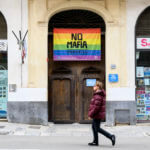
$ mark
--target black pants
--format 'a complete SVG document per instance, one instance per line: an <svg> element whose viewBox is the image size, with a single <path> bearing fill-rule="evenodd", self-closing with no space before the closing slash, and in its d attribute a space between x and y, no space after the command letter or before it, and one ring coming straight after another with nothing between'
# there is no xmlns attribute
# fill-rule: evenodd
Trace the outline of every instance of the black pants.
<svg viewBox="0 0 150 150"><path fill-rule="evenodd" d="M98 143L98 133L100 133L111 140L112 135L106 131L101 128L100 129L101 120L99 119L93 119L92 125L92 129L94 138L93 142Z"/></svg>

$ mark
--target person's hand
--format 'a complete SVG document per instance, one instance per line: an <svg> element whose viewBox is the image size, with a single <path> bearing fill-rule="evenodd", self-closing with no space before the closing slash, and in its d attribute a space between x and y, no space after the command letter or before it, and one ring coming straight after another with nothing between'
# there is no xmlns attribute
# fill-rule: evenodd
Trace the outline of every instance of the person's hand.
<svg viewBox="0 0 150 150"><path fill-rule="evenodd" d="M91 120L90 116L89 118L88 116L88 120Z"/></svg>

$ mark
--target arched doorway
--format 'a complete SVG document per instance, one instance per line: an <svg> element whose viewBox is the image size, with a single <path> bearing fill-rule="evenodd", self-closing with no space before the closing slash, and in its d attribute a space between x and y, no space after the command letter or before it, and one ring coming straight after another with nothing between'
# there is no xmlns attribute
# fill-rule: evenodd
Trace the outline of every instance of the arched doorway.
<svg viewBox="0 0 150 150"><path fill-rule="evenodd" d="M103 18L96 14L90 11L84 10L80 10L74 9L76 10L70 10L61 12L56 14L50 19L48 29L48 49L49 63L48 67L49 87L48 92L49 104L48 108L49 112L49 120L58 123L71 123L73 122L88 123L88 110L90 99L92 96L92 85L88 85L88 82L95 82L95 80L99 80L103 81L105 88L105 33L106 27ZM70 60L55 60L54 55L54 29L62 29L66 32L73 31L78 31L82 32L83 31L101 30L99 34L101 38L99 42L101 41L101 58L97 59L83 60L76 59ZM84 55L81 51L82 55Z"/></svg>
<svg viewBox="0 0 150 150"><path fill-rule="evenodd" d="M137 122L150 122L150 7L148 7L148 8L144 10L138 18L135 30L136 44L136 79L136 93L137 111Z"/></svg>
<svg viewBox="0 0 150 150"><path fill-rule="evenodd" d="M8 69L7 64L7 26L6 21L2 13L0 11L0 118L6 118L7 114L7 108L8 92L8 72L7 67Z"/></svg>

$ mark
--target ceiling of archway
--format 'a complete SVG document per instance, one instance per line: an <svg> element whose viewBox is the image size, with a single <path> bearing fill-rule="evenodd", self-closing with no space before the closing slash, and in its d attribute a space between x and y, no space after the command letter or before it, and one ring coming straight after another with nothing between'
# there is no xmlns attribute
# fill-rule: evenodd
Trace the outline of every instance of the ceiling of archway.
<svg viewBox="0 0 150 150"><path fill-rule="evenodd" d="M70 28L95 28L99 27L103 30L101 31L105 31L105 24L103 18L98 15L97 14L90 11L84 10L70 10L68 11L64 11L56 14L50 19L49 26L49 31L51 31L53 27L57 27Z"/></svg>
<svg viewBox="0 0 150 150"><path fill-rule="evenodd" d="M2 14L0 12L0 39L6 39L7 37L7 27L6 22Z"/></svg>
<svg viewBox="0 0 150 150"><path fill-rule="evenodd" d="M148 7L139 17L137 22L136 29L136 34L137 36L144 35L150 35L150 7Z"/></svg>

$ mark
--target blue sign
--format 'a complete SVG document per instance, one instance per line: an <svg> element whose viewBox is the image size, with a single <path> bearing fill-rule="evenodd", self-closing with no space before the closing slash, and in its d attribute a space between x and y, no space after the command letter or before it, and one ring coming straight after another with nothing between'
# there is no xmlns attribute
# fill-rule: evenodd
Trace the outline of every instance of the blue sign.
<svg viewBox="0 0 150 150"><path fill-rule="evenodd" d="M118 74L109 74L109 82L118 82Z"/></svg>
<svg viewBox="0 0 150 150"><path fill-rule="evenodd" d="M94 86L96 83L96 79L86 79L86 86Z"/></svg>

